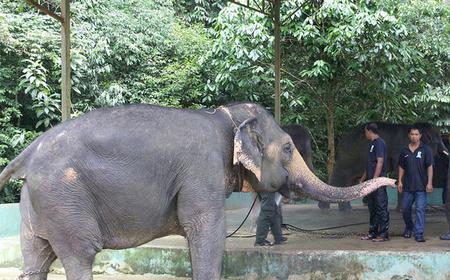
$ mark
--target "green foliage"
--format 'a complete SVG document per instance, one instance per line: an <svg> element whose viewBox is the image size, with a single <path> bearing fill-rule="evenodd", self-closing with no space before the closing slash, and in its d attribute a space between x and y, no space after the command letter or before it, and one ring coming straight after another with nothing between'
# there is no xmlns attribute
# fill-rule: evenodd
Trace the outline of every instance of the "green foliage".
<svg viewBox="0 0 450 280"><path fill-rule="evenodd" d="M270 67L272 54L272 37L268 34L270 23L265 16L252 12L247 11L240 7L232 5L221 11L213 35L217 38L208 55L211 61L211 66L217 74L212 80L208 80L207 91L203 99L204 102L211 104L222 104L232 100L248 100L261 103L268 105L273 103L271 95L266 93L272 92L273 84L273 69Z"/></svg>
<svg viewBox="0 0 450 280"><path fill-rule="evenodd" d="M206 26L209 27L215 23L219 12L225 6L226 0L203 0L185 1L181 1L175 0L173 2L174 8L178 16L184 20L189 23L202 23Z"/></svg>
<svg viewBox="0 0 450 280"><path fill-rule="evenodd" d="M327 144L327 132L338 139L352 127L370 120L411 123L417 121L429 121L440 124L448 120L450 98L448 94L449 79L449 7L440 1L360 1L339 0L335 1L325 1L320 5L314 2L308 2L301 11L296 12L282 29L283 58L282 69L282 123L301 122L311 129L318 147L315 154L323 160L315 163L323 171ZM272 108L273 82L272 24L266 17L229 5L220 13L214 32L215 40L214 47L211 51L212 63L216 71L216 78L208 82L208 91L205 96L206 100L255 100ZM297 8L297 1L285 1L282 7L282 19ZM335 119L334 129L326 123Z"/></svg>
<svg viewBox="0 0 450 280"><path fill-rule="evenodd" d="M427 121L450 128L450 7L441 0L338 1L310 1L300 10L292 14L297 8L299 1L282 1L282 19L287 20L282 30L282 123L301 123L309 127L313 136L315 166L321 178L326 178L325 164L329 151L327 135L332 131L336 140L355 125L371 120L403 122ZM195 108L219 105L234 101L247 100L258 102L269 109L273 108L274 79L273 62L273 23L268 17L219 0L172 1L156 0L71 0L72 19L71 56L73 117L98 107L134 103L148 103L174 107L188 107ZM40 134L60 121L60 25L54 19L40 13L24 1L4 0L0 2L0 166L4 166ZM0 202L17 201L21 182L11 182L0 195ZM58 12L59 1L51 1L50 9ZM334 130L329 124L334 118Z"/></svg>
<svg viewBox="0 0 450 280"><path fill-rule="evenodd" d="M211 46L211 40L202 26L191 22L187 23L175 16L175 11L170 1L146 1L96 0L82 1L71 2L72 18L71 56L73 116L77 116L98 107L119 105L129 103L149 103L175 107L200 107L209 67L202 57ZM61 75L60 44L60 30L59 23L20 1L0 1L0 166L4 166L30 143L39 134L60 121L60 79ZM0 195L0 201L5 202L17 201L19 191L20 181L9 184Z"/></svg>
<svg viewBox="0 0 450 280"><path fill-rule="evenodd" d="M37 118L39 119L36 125L37 128L43 124L46 128L50 126L51 122L56 122L61 119L59 117L61 112L58 110L60 102L60 95L55 92L52 92L47 82L46 76L48 71L43 66L41 60L33 61L29 59L23 60L29 65L23 70L23 74L20 81L19 86L25 88L24 93L31 96L33 103L32 108L36 113Z"/></svg>

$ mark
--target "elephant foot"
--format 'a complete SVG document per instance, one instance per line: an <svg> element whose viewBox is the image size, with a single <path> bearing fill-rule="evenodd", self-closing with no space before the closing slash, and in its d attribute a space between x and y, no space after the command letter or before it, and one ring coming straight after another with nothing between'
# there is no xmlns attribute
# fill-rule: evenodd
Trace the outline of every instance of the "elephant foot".
<svg viewBox="0 0 450 280"><path fill-rule="evenodd" d="M326 202L319 201L318 206L320 209L325 210L330 209L330 203Z"/></svg>
<svg viewBox="0 0 450 280"><path fill-rule="evenodd" d="M350 202L342 202L344 203L339 203L338 206L339 211L348 212L350 212L352 208Z"/></svg>

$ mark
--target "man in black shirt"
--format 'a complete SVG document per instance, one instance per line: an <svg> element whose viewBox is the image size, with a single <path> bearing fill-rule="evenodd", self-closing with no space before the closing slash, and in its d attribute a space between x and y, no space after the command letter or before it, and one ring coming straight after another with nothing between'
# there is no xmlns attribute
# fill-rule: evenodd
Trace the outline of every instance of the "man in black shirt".
<svg viewBox="0 0 450 280"><path fill-rule="evenodd" d="M259 195L261 199L261 207L259 216L257 221L256 230L256 240L254 246L269 246L283 244L286 242L287 238L282 236L281 219L281 208L277 205L276 200L276 193L265 193L261 192ZM270 242L266 239L269 232L269 228L274 236L275 243Z"/></svg>
<svg viewBox="0 0 450 280"><path fill-rule="evenodd" d="M447 221L450 228L450 154L449 156L449 162L447 178L446 194L445 203L446 209L446 213ZM450 230L449 232L445 234L440 237L441 240L450 240ZM448 133L448 138L449 144L450 142L450 130ZM448 145L448 149L450 152L450 144Z"/></svg>
<svg viewBox="0 0 450 280"><path fill-rule="evenodd" d="M379 188L367 196L368 200L368 206L370 214L369 229L368 235L361 238L363 240L372 240L375 242L381 242L389 240L389 222L388 199L386 190L386 186ZM368 160L365 172L360 179L360 183L367 180L383 176L386 176L387 170L386 164L387 150L385 142L378 134L378 128L376 123L368 123L364 129L366 138L371 141L371 143L368 154Z"/></svg>
<svg viewBox="0 0 450 280"><path fill-rule="evenodd" d="M433 169L433 156L430 147L420 141L421 135L421 130L414 126L410 128L408 136L410 143L401 150L399 162L398 192L403 193L402 210L403 218L406 226L402 237L410 238L414 231L416 242L425 242L424 236L425 222L425 210L427 202L427 192L431 193L433 189L432 183ZM415 226L412 220L411 210L414 202L416 209L416 221Z"/></svg>

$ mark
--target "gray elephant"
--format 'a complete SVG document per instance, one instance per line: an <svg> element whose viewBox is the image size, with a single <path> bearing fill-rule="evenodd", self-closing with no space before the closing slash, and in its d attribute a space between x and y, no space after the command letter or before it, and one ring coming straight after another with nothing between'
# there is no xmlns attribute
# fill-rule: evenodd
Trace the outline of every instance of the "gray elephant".
<svg viewBox="0 0 450 280"><path fill-rule="evenodd" d="M340 139L336 151L336 162L330 180L331 185L349 186L358 181L364 171L367 160L367 152L369 143L364 136L363 125L356 128L351 132ZM387 146L387 170L396 174L398 170L398 160L401 148L408 144L408 131L409 125L378 122L379 134L385 141ZM422 141L430 146L435 157L440 156L444 156L448 160L445 154L446 149L438 130L430 124L424 123L417 123L418 127L422 129ZM433 181L434 187L442 187L443 183L439 181L445 178L446 170L436 169ZM350 208L350 203L340 203L338 209L345 210ZM443 172L444 176L439 175Z"/></svg>
<svg viewBox="0 0 450 280"><path fill-rule="evenodd" d="M305 162L309 170L314 171L312 159L312 155L311 136L308 129L302 125L298 124L291 124L281 127L291 138L295 147L298 151ZM251 186L247 184L245 184L244 190L248 192L253 192L252 200L256 200L254 205L249 216L249 232L256 232L256 222L260 212L260 201L254 199L256 198L256 194ZM286 197L290 197L292 199L299 199L296 192L287 192L283 193ZM281 205L280 207L280 214L281 212Z"/></svg>
<svg viewBox="0 0 450 280"><path fill-rule="evenodd" d="M21 279L46 280L48 268L57 257L61 260L68 280L92 280L92 265L96 254L104 248L117 249L134 247L165 235L176 234L187 236L194 279L210 280L220 278L225 239L225 223L224 200L245 178L259 191L274 192L284 185L311 198L327 201L346 201L359 198L384 185L393 185L394 179L380 178L347 188L335 188L322 182L311 173L287 134L278 126L272 116L262 107L249 103L240 103L209 110L185 110L146 105L136 105L95 110L80 117L62 123L43 134L31 144L0 173L0 187L10 178L24 178L25 183L21 193L21 245L24 262L24 273Z"/></svg>
<svg viewBox="0 0 450 280"><path fill-rule="evenodd" d="M312 153L311 136L309 130L305 126L298 124L291 124L281 127L285 132L289 134L296 148L299 152L302 157L310 170L314 171L313 163L312 158Z"/></svg>

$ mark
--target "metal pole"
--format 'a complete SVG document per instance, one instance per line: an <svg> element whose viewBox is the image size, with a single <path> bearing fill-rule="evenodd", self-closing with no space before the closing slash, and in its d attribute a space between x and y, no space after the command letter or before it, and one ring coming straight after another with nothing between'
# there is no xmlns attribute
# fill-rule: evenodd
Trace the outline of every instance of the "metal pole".
<svg viewBox="0 0 450 280"><path fill-rule="evenodd" d="M62 61L61 94L61 100L62 122L70 118L71 106L71 78L70 55L70 0L61 0L61 12L63 20L61 27L62 44L61 57Z"/></svg>
<svg viewBox="0 0 450 280"><path fill-rule="evenodd" d="M274 53L275 64L275 119L279 125L280 124L281 114L281 108L280 95L281 89L280 80L281 76L280 72L281 66L281 33L280 10L281 4L281 0L274 0L273 5L273 14L274 20L275 54Z"/></svg>

